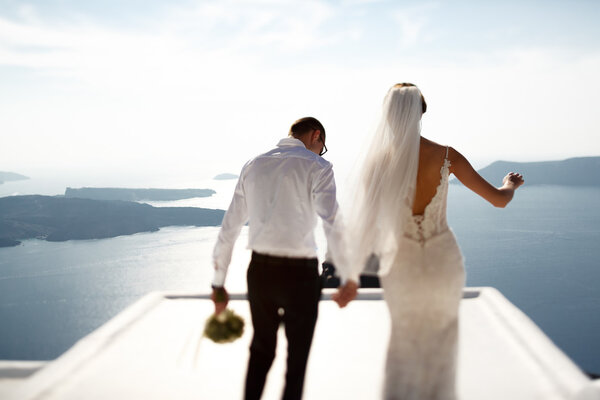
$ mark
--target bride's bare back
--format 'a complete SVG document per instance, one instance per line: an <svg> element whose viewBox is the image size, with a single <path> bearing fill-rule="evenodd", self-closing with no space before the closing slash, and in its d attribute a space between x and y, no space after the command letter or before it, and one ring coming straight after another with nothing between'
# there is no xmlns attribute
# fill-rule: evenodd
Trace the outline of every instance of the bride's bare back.
<svg viewBox="0 0 600 400"><path fill-rule="evenodd" d="M415 195L413 206L413 215L422 215L429 204L435 195L441 179L441 170L446 154L446 146L440 145L425 138L421 137L420 141L419 162Z"/></svg>
<svg viewBox="0 0 600 400"><path fill-rule="evenodd" d="M448 152L448 158L450 162L450 171L467 187L497 207L505 207L513 197L514 190L524 183L522 175L511 172L504 177L502 186L498 188L494 187L477 173L465 157L450 146ZM441 179L441 170L446 155L447 147L421 137L420 141L419 160L415 198L413 204L413 215L422 215L435 195Z"/></svg>

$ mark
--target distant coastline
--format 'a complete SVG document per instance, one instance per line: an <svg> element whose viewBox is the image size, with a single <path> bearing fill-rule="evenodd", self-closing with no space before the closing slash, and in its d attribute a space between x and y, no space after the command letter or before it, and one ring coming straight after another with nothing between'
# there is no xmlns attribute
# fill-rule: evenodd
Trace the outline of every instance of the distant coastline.
<svg viewBox="0 0 600 400"><path fill-rule="evenodd" d="M0 184L3 184L4 182L11 181L27 180L31 178L28 177L17 173L4 171L0 171Z"/></svg>
<svg viewBox="0 0 600 400"><path fill-rule="evenodd" d="M600 157L582 157L556 161L524 162L497 161L477 171L481 176L492 184L496 186L500 185L504 176L511 171L523 174L526 186L537 185L585 186L600 186ZM453 179L451 183L459 183L458 179Z"/></svg>
<svg viewBox="0 0 600 400"><path fill-rule="evenodd" d="M213 189L157 189L153 188L145 189L117 188L96 188L92 187L76 188L67 187L65 191L65 197L70 198L80 198L98 200L144 201L142 200L153 201L172 201L200 197L209 197L216 193Z"/></svg>
<svg viewBox="0 0 600 400"><path fill-rule="evenodd" d="M220 226L225 211L188 207L152 207L139 201L171 201L199 197L209 197L216 193L213 189L152 189L96 188L67 188L64 196L45 196L37 195L0 197L0 248L18 245L22 239L37 238L50 241L57 241L106 238L142 232L151 232L167 226ZM600 157L581 157L559 161L523 162L497 161L479 170L480 174L495 186L499 186L507 172L514 171L524 174L526 185L548 185L600 187ZM29 179L23 175L1 172L0 177L15 180ZM236 174L220 174L213 179L238 179Z"/></svg>
<svg viewBox="0 0 600 400"><path fill-rule="evenodd" d="M216 180L229 180L238 179L239 176L234 174L228 173L217 174L213 179Z"/></svg>
<svg viewBox="0 0 600 400"><path fill-rule="evenodd" d="M142 232L152 232L167 226L220 226L225 210L208 209L189 207L153 207L147 204L122 201L97 200L51 196L30 195L28 196L13 196L0 198L0 247L17 246L22 239L36 238L49 241L59 241L108 238Z"/></svg>

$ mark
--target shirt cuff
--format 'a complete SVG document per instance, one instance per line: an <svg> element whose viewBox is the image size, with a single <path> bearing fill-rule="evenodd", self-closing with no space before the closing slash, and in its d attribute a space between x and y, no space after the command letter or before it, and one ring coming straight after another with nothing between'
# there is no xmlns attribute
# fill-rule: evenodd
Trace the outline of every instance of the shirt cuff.
<svg viewBox="0 0 600 400"><path fill-rule="evenodd" d="M349 280L354 281L359 287L360 285L360 278L358 274L354 276L345 277L341 277L340 275L340 283L342 286L346 284Z"/></svg>
<svg viewBox="0 0 600 400"><path fill-rule="evenodd" d="M224 286L224 284L226 276L226 271L222 270L216 269L214 275L212 283L213 286L222 287Z"/></svg>

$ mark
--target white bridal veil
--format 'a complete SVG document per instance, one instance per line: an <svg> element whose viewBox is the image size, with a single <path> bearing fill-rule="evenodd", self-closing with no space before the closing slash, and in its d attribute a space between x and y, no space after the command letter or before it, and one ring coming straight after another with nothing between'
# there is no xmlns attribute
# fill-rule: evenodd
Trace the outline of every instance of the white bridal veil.
<svg viewBox="0 0 600 400"><path fill-rule="evenodd" d="M350 260L356 270L363 270L368 259L373 253L380 259L380 274L385 274L389 269L389 262L394 259L398 240L404 233L404 224L412 214L412 206L414 198L419 159L420 123L423 111L420 92L417 87L396 85L390 89L384 100L379 123L358 173L358 180L354 186L354 199L347 213L348 246L352 253Z"/></svg>

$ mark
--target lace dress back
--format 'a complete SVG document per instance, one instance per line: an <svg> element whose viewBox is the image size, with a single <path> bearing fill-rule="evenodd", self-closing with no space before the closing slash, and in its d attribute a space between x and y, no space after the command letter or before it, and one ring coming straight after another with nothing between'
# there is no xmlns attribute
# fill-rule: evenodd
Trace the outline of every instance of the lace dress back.
<svg viewBox="0 0 600 400"><path fill-rule="evenodd" d="M446 213L449 171L448 148L441 168L441 178L435 194L422 215L413 215L411 209L404 226L404 235L398 239L396 256L390 262L389 274L381 277L384 296L390 312L391 332L386 363L386 373L383 397L387 400L397 399L408 400L455 400L456 355L458 338L458 310L464 283L464 272L462 256L454 235L447 224Z"/></svg>
<svg viewBox="0 0 600 400"><path fill-rule="evenodd" d="M441 179L434 196L426 207L422 215L418 215L408 214L408 219L405 224L405 236L423 243L427 240L448 230L446 214L447 202L448 186L450 161L448 159L448 147L446 147L446 155L440 170Z"/></svg>

